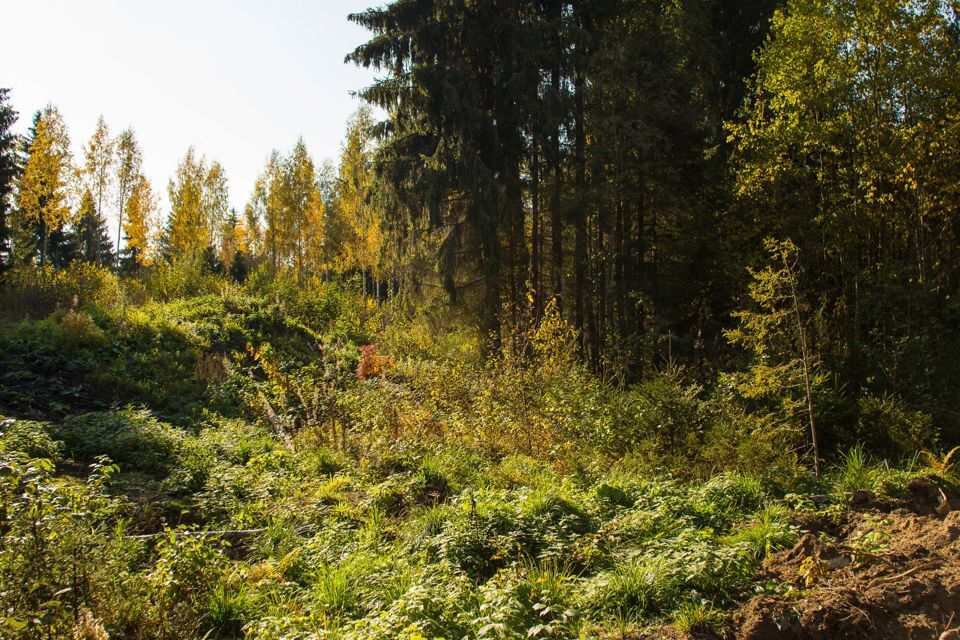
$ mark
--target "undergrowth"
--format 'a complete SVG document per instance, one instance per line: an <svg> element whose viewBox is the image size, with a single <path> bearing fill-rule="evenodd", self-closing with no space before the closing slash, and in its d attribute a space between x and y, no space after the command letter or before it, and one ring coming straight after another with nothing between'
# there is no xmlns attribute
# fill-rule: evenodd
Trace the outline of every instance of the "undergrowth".
<svg viewBox="0 0 960 640"><path fill-rule="evenodd" d="M925 468L917 464L888 464L859 447L840 457L822 480L813 478L799 466L794 434L786 434L727 393L709 393L673 370L631 387L600 380L573 357L570 330L550 316L516 348L484 361L475 336L454 326L437 335L431 323L398 307L359 304L357 295L333 285L313 283L309 296L288 282L255 278L244 288L223 284L184 299L164 292L134 304L120 292L36 319L17 319L0 328L0 459L0 635L8 639L69 638L91 628L118 638L537 638L610 637L669 623L682 633L723 634L727 610L755 589L759 566L766 556L795 543L801 533L793 524L795 510L843 511L851 490L894 495ZM58 290L50 289L44 303L56 306ZM944 455L943 475L955 473Z"/></svg>

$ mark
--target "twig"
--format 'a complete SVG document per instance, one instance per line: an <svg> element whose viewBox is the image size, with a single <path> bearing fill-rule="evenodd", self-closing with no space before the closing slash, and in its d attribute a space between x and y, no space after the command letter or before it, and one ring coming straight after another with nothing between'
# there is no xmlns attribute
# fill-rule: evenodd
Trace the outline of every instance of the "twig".
<svg viewBox="0 0 960 640"><path fill-rule="evenodd" d="M891 561L892 554L883 554L883 555L866 552L845 544L837 545L837 546L845 551L849 552L854 557L860 556L867 558L881 561L888 564L892 564L892 559Z"/></svg>
<svg viewBox="0 0 960 640"><path fill-rule="evenodd" d="M929 562L919 565L899 574L891 576L879 577L871 581L866 587L867 590L879 585L907 577L919 571L935 567L939 564L935 562Z"/></svg>

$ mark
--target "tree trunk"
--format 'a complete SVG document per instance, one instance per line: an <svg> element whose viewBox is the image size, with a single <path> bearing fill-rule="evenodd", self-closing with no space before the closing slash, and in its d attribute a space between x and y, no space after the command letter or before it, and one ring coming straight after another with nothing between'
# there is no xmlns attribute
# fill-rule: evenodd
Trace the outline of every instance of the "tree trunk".
<svg viewBox="0 0 960 640"><path fill-rule="evenodd" d="M538 140L534 133L532 144L531 157L531 214L532 218L531 241L531 284L533 299L533 308L535 317L539 319L542 311L541 292L541 240L540 201L539 184L540 180L539 171L539 157Z"/></svg>
<svg viewBox="0 0 960 640"><path fill-rule="evenodd" d="M554 57L551 73L551 105L550 114L551 124L550 157L549 161L553 172L550 197L551 221L551 263L552 289L551 294L555 299L558 311L562 310L563 282L563 224L560 200L562 181L562 172L560 148L560 129L562 120L561 91L561 58L562 54L561 33L561 9L559 1L551 4L551 19L557 23L554 38Z"/></svg>
<svg viewBox="0 0 960 640"><path fill-rule="evenodd" d="M582 332L585 326L585 315L584 300L586 292L587 258L587 217L585 209L585 147L583 85L582 75L578 69L576 73L574 89L575 113L575 167L576 209L574 213L575 227L574 266L575 271L574 294L574 304L575 308L574 321L575 327ZM584 336L581 335L581 351L585 350Z"/></svg>

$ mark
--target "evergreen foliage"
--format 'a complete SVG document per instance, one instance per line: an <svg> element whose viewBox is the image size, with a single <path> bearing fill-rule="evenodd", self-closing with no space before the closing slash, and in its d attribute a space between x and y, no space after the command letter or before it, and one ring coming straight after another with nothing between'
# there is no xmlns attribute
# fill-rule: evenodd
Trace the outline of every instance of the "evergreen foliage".
<svg viewBox="0 0 960 640"><path fill-rule="evenodd" d="M90 189L86 189L82 198L76 222L73 226L72 240L76 247L76 253L79 258L87 262L109 266L114 265L114 260L112 240L109 235L106 222L98 212L93 194Z"/></svg>
<svg viewBox="0 0 960 640"><path fill-rule="evenodd" d="M12 220L13 195L16 179L20 173L19 142L18 136L11 129L19 116L10 103L10 90L5 88L0 88L0 271L9 267L11 262L10 231L10 224Z"/></svg>

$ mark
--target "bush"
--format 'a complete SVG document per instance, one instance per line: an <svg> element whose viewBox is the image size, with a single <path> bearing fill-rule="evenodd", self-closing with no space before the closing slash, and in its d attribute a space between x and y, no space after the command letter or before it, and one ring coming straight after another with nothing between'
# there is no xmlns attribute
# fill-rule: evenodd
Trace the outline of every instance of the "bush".
<svg viewBox="0 0 960 640"><path fill-rule="evenodd" d="M44 458L57 463L61 455L62 443L52 439L48 431L50 427L45 423L13 419L0 417L0 453L19 453L32 458Z"/></svg>
<svg viewBox="0 0 960 640"><path fill-rule="evenodd" d="M569 638L575 635L579 615L573 607L574 597L574 577L569 568L552 561L538 564L523 563L502 571L484 585L481 591L480 616L474 622L477 638Z"/></svg>
<svg viewBox="0 0 960 640"><path fill-rule="evenodd" d="M619 399L617 427L610 432L608 443L614 452L621 453L642 448L653 458L679 460L684 457L696 455L704 424L702 408L698 397L701 391L698 386L683 386L677 372L659 374L625 390Z"/></svg>
<svg viewBox="0 0 960 640"><path fill-rule="evenodd" d="M146 409L128 408L108 412L94 412L71 417L58 424L52 425L53 436L64 442L64 454L78 461L88 461L105 454L125 471L140 471L156 474L164 473L175 467L188 436L181 430L154 418Z"/></svg>
<svg viewBox="0 0 960 640"><path fill-rule="evenodd" d="M935 448L938 440L938 433L930 416L919 411L913 411L907 408L902 401L890 396L879 398L867 394L858 401L857 440L868 445L873 452L898 457L908 457L916 454L923 450Z"/></svg>
<svg viewBox="0 0 960 640"><path fill-rule="evenodd" d="M4 273L0 282L0 315L8 320L45 317L57 309L77 309L88 305L106 308L117 308L126 302L120 279L105 266L84 262L75 262L67 269L58 269L48 266L41 270L32 266L18 267Z"/></svg>
<svg viewBox="0 0 960 640"><path fill-rule="evenodd" d="M12 640L25 640L42 637L67 638L74 625L76 611L94 606L93 594L100 595L107 591L107 584L123 566L123 549L111 549L103 534L105 524L122 516L122 504L106 495L105 488L116 468L102 463L93 465L85 482L64 482L54 477L54 466L49 460L26 458L23 454L0 451L0 606L3 637Z"/></svg>
<svg viewBox="0 0 960 640"><path fill-rule="evenodd" d="M706 410L709 416L700 454L702 460L701 471L715 472L719 470L743 473L777 473L793 475L798 471L797 452L805 441L805 432L801 423L796 420L779 421L775 415L751 412L722 380L707 404Z"/></svg>
<svg viewBox="0 0 960 640"><path fill-rule="evenodd" d="M167 301L213 293L220 293L231 286L229 281L205 270L202 259L185 257L171 262L162 261L150 270L144 280L145 290L150 297L162 301Z"/></svg>

